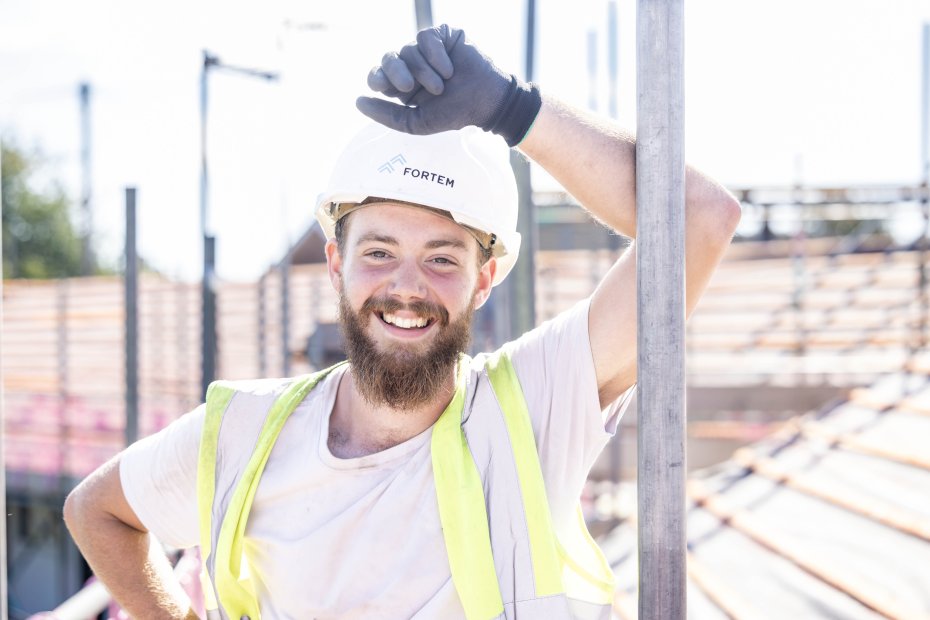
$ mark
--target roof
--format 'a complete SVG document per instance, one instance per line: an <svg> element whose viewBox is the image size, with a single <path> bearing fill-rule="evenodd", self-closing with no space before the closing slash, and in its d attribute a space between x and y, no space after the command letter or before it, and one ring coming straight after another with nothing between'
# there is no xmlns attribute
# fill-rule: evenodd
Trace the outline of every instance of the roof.
<svg viewBox="0 0 930 620"><path fill-rule="evenodd" d="M912 365L909 372L890 374L869 387L853 391L848 400L794 420L773 436L740 451L721 465L693 474L688 481L688 618L930 618L930 398L930 372L926 365ZM637 561L635 521L631 518L610 532L601 543L619 581L615 609L620 618L635 618Z"/></svg>

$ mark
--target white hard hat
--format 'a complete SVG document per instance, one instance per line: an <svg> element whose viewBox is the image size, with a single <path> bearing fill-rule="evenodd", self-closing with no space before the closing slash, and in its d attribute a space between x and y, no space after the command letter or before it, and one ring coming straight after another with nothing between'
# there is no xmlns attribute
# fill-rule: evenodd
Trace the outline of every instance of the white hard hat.
<svg viewBox="0 0 930 620"><path fill-rule="evenodd" d="M316 216L327 238L333 237L340 204L358 204L369 198L381 198L411 203L445 211L458 223L493 236L492 253L498 261L493 285L499 284L510 271L519 253L521 237L516 230L518 208L516 184L509 161L509 150L501 140L474 127L423 136L400 133L373 122L361 131L349 144L337 161L327 190L318 196Z"/></svg>

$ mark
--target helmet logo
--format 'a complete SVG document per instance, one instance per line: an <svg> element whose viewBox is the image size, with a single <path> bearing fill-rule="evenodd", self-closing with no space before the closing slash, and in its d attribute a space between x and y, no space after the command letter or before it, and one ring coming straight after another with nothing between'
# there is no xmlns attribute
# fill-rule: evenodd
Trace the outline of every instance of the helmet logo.
<svg viewBox="0 0 930 620"><path fill-rule="evenodd" d="M430 171L413 168L405 167L403 171L404 176L408 175L414 178L418 178L423 180L432 182L449 187L454 187L455 180L449 177Z"/></svg>
<svg viewBox="0 0 930 620"><path fill-rule="evenodd" d="M455 179L449 177L438 173L411 167L404 167L402 175L427 181L450 187L454 187L455 183ZM408 162L402 153L399 153L379 166L377 170L381 173L393 173L396 166L402 166Z"/></svg>
<svg viewBox="0 0 930 620"><path fill-rule="evenodd" d="M378 171L383 173L385 172L392 173L395 165L402 165L406 163L406 158L400 153L393 157L388 161L382 164L378 169Z"/></svg>

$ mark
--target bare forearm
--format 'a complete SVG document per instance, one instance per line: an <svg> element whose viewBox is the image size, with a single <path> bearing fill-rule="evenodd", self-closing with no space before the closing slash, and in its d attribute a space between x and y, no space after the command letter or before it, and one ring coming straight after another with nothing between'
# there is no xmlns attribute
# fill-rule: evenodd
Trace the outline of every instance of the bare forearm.
<svg viewBox="0 0 930 620"><path fill-rule="evenodd" d="M107 510L114 475L118 479L117 463L111 461L83 482L68 498L65 505L65 519L72 536L91 568L117 602L134 618L191 620L198 618L191 610L190 602L173 573L171 565L160 547L148 533L125 522Z"/></svg>
<svg viewBox="0 0 930 620"><path fill-rule="evenodd" d="M611 124L607 120L571 107L557 100L545 97L539 113L529 133L519 145L520 150L544 168L593 215L616 231L628 236L635 235L635 140L633 135Z"/></svg>

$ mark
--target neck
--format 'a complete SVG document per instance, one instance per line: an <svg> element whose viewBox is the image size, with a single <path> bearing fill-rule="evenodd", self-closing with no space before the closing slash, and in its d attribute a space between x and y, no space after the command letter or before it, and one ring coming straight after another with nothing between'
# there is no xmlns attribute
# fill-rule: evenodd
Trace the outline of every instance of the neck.
<svg viewBox="0 0 930 620"><path fill-rule="evenodd" d="M456 377L455 372L451 373L447 381L434 397L422 405L413 408L395 409L384 403L371 403L359 392L350 366L349 370L343 377L338 389L336 400L330 419L328 445L333 455L339 458L355 458L376 453L398 445L420 434L435 423L451 401L455 393Z"/></svg>

